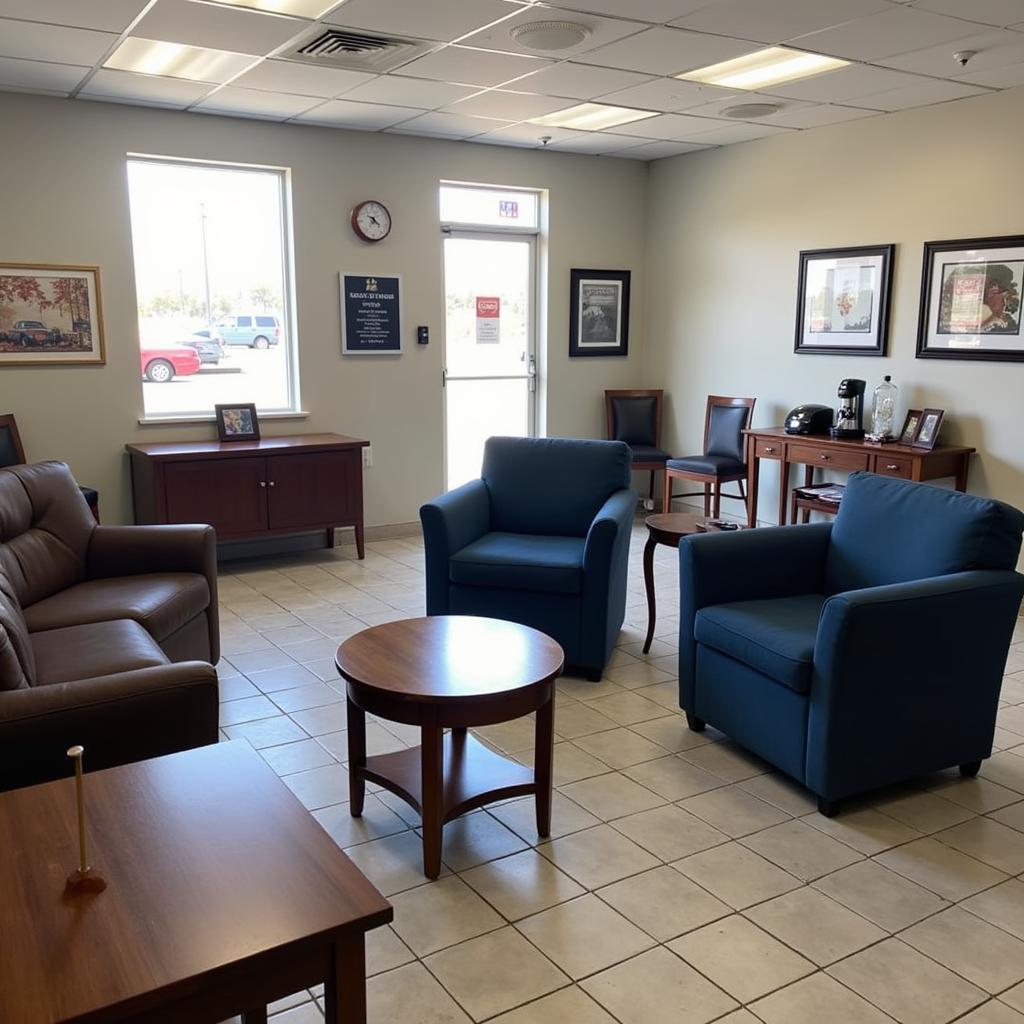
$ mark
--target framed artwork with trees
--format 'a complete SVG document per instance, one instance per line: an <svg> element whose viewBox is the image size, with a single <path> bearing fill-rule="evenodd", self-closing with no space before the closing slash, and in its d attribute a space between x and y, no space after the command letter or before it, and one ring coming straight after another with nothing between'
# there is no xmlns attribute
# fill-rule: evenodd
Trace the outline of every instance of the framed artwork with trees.
<svg viewBox="0 0 1024 1024"><path fill-rule="evenodd" d="M0 366L23 365L93 365L105 363L105 355L100 288L99 267L40 264L0 263Z"/></svg>

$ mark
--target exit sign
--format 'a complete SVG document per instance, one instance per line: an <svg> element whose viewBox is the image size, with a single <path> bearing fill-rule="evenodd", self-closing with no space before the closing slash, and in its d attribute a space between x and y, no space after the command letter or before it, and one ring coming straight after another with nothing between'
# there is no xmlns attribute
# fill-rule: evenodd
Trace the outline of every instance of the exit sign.
<svg viewBox="0 0 1024 1024"><path fill-rule="evenodd" d="M503 218L518 219L519 213L518 201L506 200L499 200L499 216Z"/></svg>

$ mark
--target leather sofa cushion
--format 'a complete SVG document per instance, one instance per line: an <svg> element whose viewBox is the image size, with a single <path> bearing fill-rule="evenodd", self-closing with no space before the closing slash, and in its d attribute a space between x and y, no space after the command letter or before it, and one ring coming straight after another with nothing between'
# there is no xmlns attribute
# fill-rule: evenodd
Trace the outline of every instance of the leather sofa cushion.
<svg viewBox="0 0 1024 1024"><path fill-rule="evenodd" d="M729 656L799 693L804 694L810 690L813 670L813 657L819 618L826 596L812 594L780 599L739 602L702 608L696 615L694 635L698 642Z"/></svg>
<svg viewBox="0 0 1024 1024"><path fill-rule="evenodd" d="M714 476L740 476L746 474L746 468L744 464L726 456L707 455L668 459L665 466L670 470Z"/></svg>
<svg viewBox="0 0 1024 1024"><path fill-rule="evenodd" d="M25 618L30 631L52 630L59 627L103 622L116 619L131 619L140 624L158 642L165 639L207 608L210 601L209 587L204 576L192 573L153 573L144 575L88 580L25 608Z"/></svg>
<svg viewBox="0 0 1024 1024"><path fill-rule="evenodd" d="M0 691L18 689L33 684L36 671L34 657L27 626L22 611L9 582L5 576L0 573Z"/></svg>
<svg viewBox="0 0 1024 1024"><path fill-rule="evenodd" d="M37 666L37 686L92 678L170 663L168 659L145 629L135 621L119 619L111 621L71 626L32 633L31 638Z"/></svg>
<svg viewBox="0 0 1024 1024"><path fill-rule="evenodd" d="M475 586L566 594L578 594L582 591L584 539L574 537L542 536L493 532L468 545L451 557L449 564L451 582Z"/></svg>

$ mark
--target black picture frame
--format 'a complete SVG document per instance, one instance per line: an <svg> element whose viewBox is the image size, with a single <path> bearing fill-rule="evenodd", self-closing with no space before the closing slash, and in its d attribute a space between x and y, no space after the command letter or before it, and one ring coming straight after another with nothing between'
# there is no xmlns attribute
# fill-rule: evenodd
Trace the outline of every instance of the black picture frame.
<svg viewBox="0 0 1024 1024"><path fill-rule="evenodd" d="M1024 288L1024 235L924 242L916 357L924 359L953 359L979 361L1024 362L1024 331L1021 324L1021 293ZM977 330L970 330L970 316L978 316ZM996 310L991 305L997 297L1001 308ZM972 273L962 273L974 264L978 266ZM941 281L937 282L937 271L941 273Z"/></svg>
<svg viewBox="0 0 1024 1024"><path fill-rule="evenodd" d="M228 403L215 405L215 417L219 440L223 442L260 441L258 414L254 403Z"/></svg>
<svg viewBox="0 0 1024 1024"><path fill-rule="evenodd" d="M627 270L606 270L572 269L570 273L570 324L569 357L625 357L628 353L631 272Z"/></svg>
<svg viewBox="0 0 1024 1024"><path fill-rule="evenodd" d="M872 356L883 357L887 355L890 318L892 284L895 259L895 243L839 248L800 251L799 256L796 319L793 351L798 354ZM876 275L877 290L871 292L870 308L862 313L860 319L844 325L841 333L832 330L831 316L827 319L828 329L815 330L809 308L807 290L810 279L829 269L829 263L832 270L858 267L862 271L870 267ZM858 301L848 310L837 310L843 320L863 302L858 292ZM864 337L860 344L850 340L859 335ZM838 298L829 302L829 308L838 303ZM862 326L865 316L868 324Z"/></svg>
<svg viewBox="0 0 1024 1024"><path fill-rule="evenodd" d="M912 442L912 447L931 451L936 446L941 429L945 413L943 409L926 408L922 410L920 422Z"/></svg>
<svg viewBox="0 0 1024 1024"><path fill-rule="evenodd" d="M908 409L900 432L898 436L898 443L911 447L916 436L920 425L922 414L922 410L918 409Z"/></svg>

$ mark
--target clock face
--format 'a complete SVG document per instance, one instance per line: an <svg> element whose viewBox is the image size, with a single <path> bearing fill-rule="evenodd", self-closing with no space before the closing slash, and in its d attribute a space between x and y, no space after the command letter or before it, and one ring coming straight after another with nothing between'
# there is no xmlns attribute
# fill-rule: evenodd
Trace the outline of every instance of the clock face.
<svg viewBox="0 0 1024 1024"><path fill-rule="evenodd" d="M383 204L377 201L372 200L362 202L356 205L352 212L351 221L353 229L357 235L365 241L374 242L382 240L391 232L391 217L389 212Z"/></svg>

